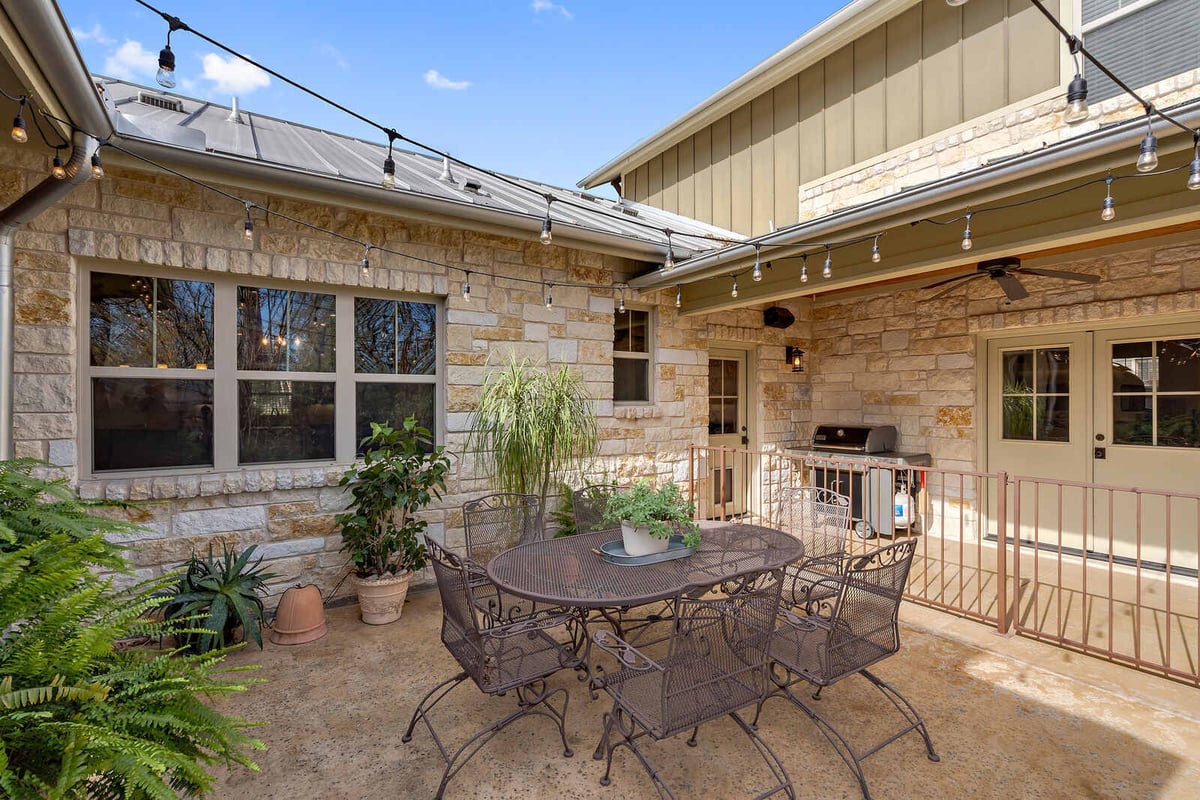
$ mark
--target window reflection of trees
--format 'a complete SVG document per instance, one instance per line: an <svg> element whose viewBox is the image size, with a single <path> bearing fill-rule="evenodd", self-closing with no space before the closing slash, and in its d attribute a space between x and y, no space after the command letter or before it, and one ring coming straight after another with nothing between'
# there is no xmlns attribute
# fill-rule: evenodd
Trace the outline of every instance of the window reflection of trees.
<svg viewBox="0 0 1200 800"><path fill-rule="evenodd" d="M99 273L91 273L90 343L91 365L99 366L153 367L163 365L173 368L207 368L212 366L214 347L213 311L213 283Z"/></svg>
<svg viewBox="0 0 1200 800"><path fill-rule="evenodd" d="M362 298L356 298L355 305L355 372L362 374L409 374L430 375L436 372L436 308L432 304Z"/></svg>
<svg viewBox="0 0 1200 800"><path fill-rule="evenodd" d="M335 295L255 287L238 286L238 368L244 370L321 372L332 372L335 368Z"/></svg>

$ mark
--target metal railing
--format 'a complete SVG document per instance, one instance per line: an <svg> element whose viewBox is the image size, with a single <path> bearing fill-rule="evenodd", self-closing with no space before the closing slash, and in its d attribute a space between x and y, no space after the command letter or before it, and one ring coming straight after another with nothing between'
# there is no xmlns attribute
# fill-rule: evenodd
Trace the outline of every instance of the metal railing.
<svg viewBox="0 0 1200 800"><path fill-rule="evenodd" d="M782 488L820 484L850 496L853 521L848 532L850 553L879 547L878 537L917 536L919 543L906 594L909 600L987 623L1002 634L1018 633L1200 686L1200 583L1197 579L1197 555L1200 551L1200 495L991 473L872 463L862 458L692 446L689 458L690 495L701 518L740 518L767 525L777 522ZM895 517L897 483L907 485L912 514Z"/></svg>

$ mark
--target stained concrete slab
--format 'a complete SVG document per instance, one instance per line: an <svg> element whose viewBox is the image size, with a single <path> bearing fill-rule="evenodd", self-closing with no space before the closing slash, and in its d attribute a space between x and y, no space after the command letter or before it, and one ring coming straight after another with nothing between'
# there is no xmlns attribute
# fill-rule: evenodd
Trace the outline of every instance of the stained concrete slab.
<svg viewBox="0 0 1200 800"><path fill-rule="evenodd" d="M1193 800L1200 785L1200 690L1034 641L1001 637L980 624L908 604L904 605L901 653L877 666L877 674L899 687L924 715L942 762L927 761L921 739L912 733L868 759L866 770L876 800L928 800L932 798L1108 798ZM399 742L414 705L429 688L458 670L439 640L440 601L435 592L412 593L400 622L378 628L359 623L354 606L328 610L329 635L313 644L245 649L230 658L232 664L261 664L262 684L224 704L227 711L268 723L257 732L269 749L258 757L262 772L223 771L215 797L266 800L337 800L370 796L432 798L444 766L428 733L420 727L410 744ZM576 755L564 759L554 726L541 717L521 720L491 741L450 784L445 798L626 800L657 797L643 769L623 750L618 751L609 788L598 784L604 765L591 759L609 703L604 695L592 701L572 672L551 679L569 691L568 737ZM689 749L681 738L648 745L648 752L680 799L749 797L768 782L765 767L731 720L723 719L702 728L698 747ZM797 798L861 798L856 782L812 723L784 700L767 703L759 731L780 756L795 782ZM857 676L828 689L818 704L853 738L873 735L872 724L899 720L884 699ZM438 707L439 731L447 741L460 741L513 708L514 697L486 698L468 682Z"/></svg>

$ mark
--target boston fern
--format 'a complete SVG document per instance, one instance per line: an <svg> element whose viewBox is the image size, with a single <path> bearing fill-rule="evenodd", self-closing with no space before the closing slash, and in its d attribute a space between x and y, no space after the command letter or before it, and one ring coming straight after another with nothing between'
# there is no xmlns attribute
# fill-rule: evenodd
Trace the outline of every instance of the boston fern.
<svg viewBox="0 0 1200 800"><path fill-rule="evenodd" d="M248 753L263 746L248 735L245 722L216 712L207 701L245 689L247 684L220 668L221 653L192 655L132 649L120 653L114 646L122 638L162 634L165 625L146 616L164 602L160 594L174 578L163 578L120 592L97 569L125 568L115 549L100 532L130 532L132 527L89 515L92 504L70 499L61 486L33 478L29 463L0 462L0 796L20 800L146 799L204 795L214 784L206 766L238 764L257 770ZM41 526L29 527L26 522L40 513ZM37 507L43 500L55 508L42 514Z"/></svg>

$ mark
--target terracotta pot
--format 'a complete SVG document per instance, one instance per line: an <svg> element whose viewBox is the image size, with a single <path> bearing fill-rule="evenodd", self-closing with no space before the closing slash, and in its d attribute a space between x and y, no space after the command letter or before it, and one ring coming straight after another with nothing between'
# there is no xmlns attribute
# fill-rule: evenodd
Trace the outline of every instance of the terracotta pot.
<svg viewBox="0 0 1200 800"><path fill-rule="evenodd" d="M311 585L295 586L288 589L283 595L277 608L274 624L269 638L275 644L292 645L310 642L323 637L327 632L322 596L317 586Z"/></svg>
<svg viewBox="0 0 1200 800"><path fill-rule="evenodd" d="M400 618L412 574L410 570L398 576L362 579L352 575L351 580L359 600L362 622L377 625L394 622Z"/></svg>
<svg viewBox="0 0 1200 800"><path fill-rule="evenodd" d="M658 538L651 535L646 527L634 527L627 522L621 521L623 546L627 555L634 556L641 556L664 552L669 548L669 538Z"/></svg>

